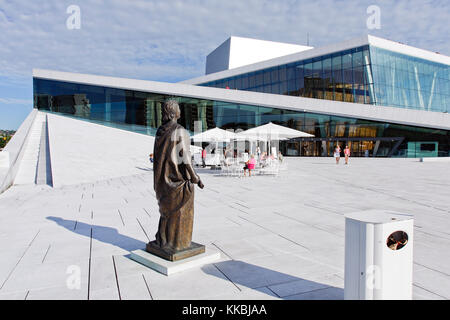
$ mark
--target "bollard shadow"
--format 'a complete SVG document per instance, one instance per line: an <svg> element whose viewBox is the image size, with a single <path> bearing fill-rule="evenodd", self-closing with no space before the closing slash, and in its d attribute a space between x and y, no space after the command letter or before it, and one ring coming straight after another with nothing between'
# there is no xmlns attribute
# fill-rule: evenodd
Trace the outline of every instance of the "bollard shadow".
<svg viewBox="0 0 450 320"><path fill-rule="evenodd" d="M136 166L135 168L143 171L148 171L149 172L153 171L153 168L149 167L148 168L144 168Z"/></svg>
<svg viewBox="0 0 450 320"><path fill-rule="evenodd" d="M307 300L344 300L344 289L313 281L312 281L269 269L237 260L229 260L216 263L213 264L219 269L220 273L231 281L241 289L249 288L282 299ZM202 270L207 274L212 275L217 277L218 275L208 268L203 267Z"/></svg>
<svg viewBox="0 0 450 320"><path fill-rule="evenodd" d="M102 242L110 244L120 248L127 251L131 251L145 248L146 243L119 233L115 228L96 225L89 224L81 222L71 220L67 220L59 217L49 216L45 218L54 222L60 226L70 231L83 236L90 238L91 236L91 229L92 231L92 238Z"/></svg>

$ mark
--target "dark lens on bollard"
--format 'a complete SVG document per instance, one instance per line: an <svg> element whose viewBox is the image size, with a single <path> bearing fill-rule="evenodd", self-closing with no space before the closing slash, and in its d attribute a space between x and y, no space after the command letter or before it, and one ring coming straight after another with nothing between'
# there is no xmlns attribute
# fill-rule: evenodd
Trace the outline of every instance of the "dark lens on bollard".
<svg viewBox="0 0 450 320"><path fill-rule="evenodd" d="M408 240L408 236L406 232L402 231L396 231L388 236L387 241L387 247L395 251L395 250L399 250L405 246L407 244Z"/></svg>

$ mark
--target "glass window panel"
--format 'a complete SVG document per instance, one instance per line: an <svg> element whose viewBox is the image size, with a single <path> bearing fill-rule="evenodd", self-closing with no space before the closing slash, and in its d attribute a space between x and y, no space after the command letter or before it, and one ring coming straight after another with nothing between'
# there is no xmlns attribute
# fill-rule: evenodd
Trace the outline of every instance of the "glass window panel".
<svg viewBox="0 0 450 320"><path fill-rule="evenodd" d="M342 66L342 58L339 54L339 56L336 56L332 58L332 65L333 71L336 70L340 70Z"/></svg>
<svg viewBox="0 0 450 320"><path fill-rule="evenodd" d="M242 89L244 89L244 90L249 88L249 78L248 76L244 76L242 79Z"/></svg>
<svg viewBox="0 0 450 320"><path fill-rule="evenodd" d="M256 85L256 74L254 73L250 73L249 76L249 88L254 88Z"/></svg>
<svg viewBox="0 0 450 320"><path fill-rule="evenodd" d="M348 69L352 68L352 55L353 54L349 53L342 56L342 68L344 69Z"/></svg>
<svg viewBox="0 0 450 320"><path fill-rule="evenodd" d="M279 71L279 80L280 82L288 80L287 79L287 71L286 66L280 66Z"/></svg>
<svg viewBox="0 0 450 320"><path fill-rule="evenodd" d="M355 52L352 54L353 62L353 68L356 68L361 66L365 63L363 63L363 58L362 51L357 51L359 52Z"/></svg>
<svg viewBox="0 0 450 320"><path fill-rule="evenodd" d="M295 79L297 75L297 67L295 66L288 66L287 69L287 78L288 80Z"/></svg>
<svg viewBox="0 0 450 320"><path fill-rule="evenodd" d="M288 86L287 81L282 81L284 82L280 82L280 91L279 89L280 94L287 95L288 93Z"/></svg>
<svg viewBox="0 0 450 320"><path fill-rule="evenodd" d="M266 85L271 84L271 71L269 70L265 71L264 72L264 84Z"/></svg>
<svg viewBox="0 0 450 320"><path fill-rule="evenodd" d="M344 101L344 87L343 80L342 69L339 69L335 70L333 66L333 76L334 96L334 100L340 101Z"/></svg>
<svg viewBox="0 0 450 320"><path fill-rule="evenodd" d="M264 87L263 86L259 86L257 87L256 87L254 91L259 92L264 92Z"/></svg>
<svg viewBox="0 0 450 320"><path fill-rule="evenodd" d="M332 68L331 70L331 58L327 58L323 60L323 71L326 72L331 72Z"/></svg>
<svg viewBox="0 0 450 320"><path fill-rule="evenodd" d="M279 94L280 92L280 88L279 83L274 83L276 84L272 84L271 87L271 93L274 94Z"/></svg>
<svg viewBox="0 0 450 320"><path fill-rule="evenodd" d="M300 65L296 67L296 78L298 79L302 79L304 78L306 74L305 73L305 69L304 65Z"/></svg>
<svg viewBox="0 0 450 320"><path fill-rule="evenodd" d="M344 83L348 84L352 84L353 82L353 77L352 73L353 73L351 69L346 69L344 70L343 71L343 77L344 77L343 79Z"/></svg>
<svg viewBox="0 0 450 320"><path fill-rule="evenodd" d="M370 64L370 58L369 51L368 49L364 49L363 52L363 61L365 65L368 64Z"/></svg>
<svg viewBox="0 0 450 320"><path fill-rule="evenodd" d="M297 92L296 80L294 79L292 79L287 81L288 93L290 95L299 95L295 92Z"/></svg>
<svg viewBox="0 0 450 320"><path fill-rule="evenodd" d="M239 90L243 89L242 88L242 77L237 77L235 80L235 88Z"/></svg>
<svg viewBox="0 0 450 320"><path fill-rule="evenodd" d="M313 72L313 65L312 63L308 63L306 64L305 64L303 69L304 71L304 75L305 77L310 76L312 76Z"/></svg>
<svg viewBox="0 0 450 320"><path fill-rule="evenodd" d="M256 73L256 77L255 86L259 87L259 86L263 85L264 80L263 76L263 72L260 71Z"/></svg>
<svg viewBox="0 0 450 320"><path fill-rule="evenodd" d="M296 79L296 95L300 96L304 96L305 94L305 77Z"/></svg>
<svg viewBox="0 0 450 320"><path fill-rule="evenodd" d="M273 68L271 71L271 82L274 83L279 81L279 73L278 68Z"/></svg>
<svg viewBox="0 0 450 320"><path fill-rule="evenodd" d="M322 61L320 60L321 61L317 61L313 63L313 76L316 77L320 77L322 73Z"/></svg>

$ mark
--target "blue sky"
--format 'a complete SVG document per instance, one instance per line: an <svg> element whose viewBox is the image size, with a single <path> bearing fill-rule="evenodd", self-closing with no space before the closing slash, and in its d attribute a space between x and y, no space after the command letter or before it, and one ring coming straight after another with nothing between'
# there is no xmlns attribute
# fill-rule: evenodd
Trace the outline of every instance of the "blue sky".
<svg viewBox="0 0 450 320"><path fill-rule="evenodd" d="M182 0L135 0L131 1L115 0L60 0L54 1L0 0L0 129L17 129L32 107L32 68L38 68L161 81L174 82L202 75L204 71L206 55L231 35L306 45L306 36L309 32L310 45L315 47L342 41L369 34L450 55L450 37L447 24L450 19L450 0L408 0L384 1L318 0L314 1L278 0ZM381 10L381 30L368 30L366 23L368 16L366 10L369 5L378 5ZM81 29L67 30L66 21L69 16L66 12L67 7L74 4L81 8Z"/></svg>

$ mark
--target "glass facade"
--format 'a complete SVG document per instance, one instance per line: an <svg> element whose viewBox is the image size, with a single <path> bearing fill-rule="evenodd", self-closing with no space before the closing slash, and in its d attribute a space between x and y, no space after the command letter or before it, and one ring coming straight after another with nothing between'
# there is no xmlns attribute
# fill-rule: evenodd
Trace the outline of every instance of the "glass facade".
<svg viewBox="0 0 450 320"><path fill-rule="evenodd" d="M450 66L392 52L369 45L292 63L269 68L201 84L205 86L243 90L306 97L311 98L416 109L440 112L448 112L450 108Z"/></svg>
<svg viewBox="0 0 450 320"><path fill-rule="evenodd" d="M440 112L450 112L450 66L445 65L397 53L371 46L370 51L372 69L375 86L375 96L376 104L390 106Z"/></svg>
<svg viewBox="0 0 450 320"><path fill-rule="evenodd" d="M331 156L335 145L349 144L353 156L398 157L449 156L450 131L383 123L374 121L289 110L177 96L171 96L154 93L79 84L34 78L34 107L40 110L64 115L136 132L153 135L161 124L161 106L168 98L174 98L180 103L181 115L179 122L192 134L199 122L203 131L216 127L225 129L244 130L271 122L312 134L315 138L304 138L281 142L280 148L284 155L301 156ZM344 98L347 92L343 90Z"/></svg>
<svg viewBox="0 0 450 320"><path fill-rule="evenodd" d="M349 102L364 103L368 104L373 103L372 97L374 92L371 72L369 46L364 46L315 58L269 68L202 84L200 85L207 86L279 94Z"/></svg>

